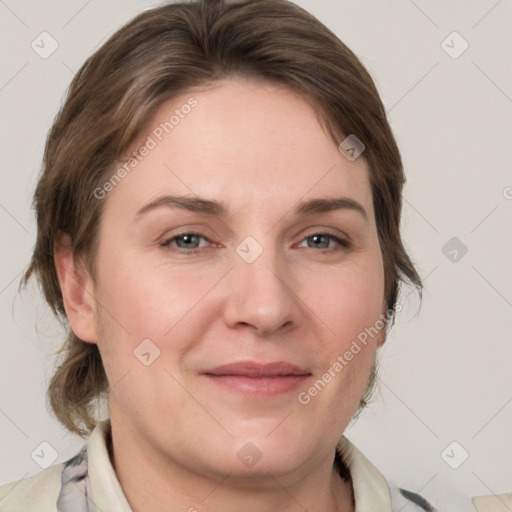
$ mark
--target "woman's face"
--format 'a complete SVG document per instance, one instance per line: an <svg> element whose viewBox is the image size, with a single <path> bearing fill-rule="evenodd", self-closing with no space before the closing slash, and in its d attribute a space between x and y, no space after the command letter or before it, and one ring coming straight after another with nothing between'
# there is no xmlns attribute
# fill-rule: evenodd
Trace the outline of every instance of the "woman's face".
<svg viewBox="0 0 512 512"><path fill-rule="evenodd" d="M361 157L351 162L324 132L312 107L284 87L235 78L174 98L159 109L133 151L139 151L112 186L106 185L97 259L96 285L90 287L93 307L88 340L98 344L110 384L109 405L114 430L132 439L156 456L192 470L236 477L268 472L283 475L334 456L334 446L356 410L366 386L377 348L384 340L384 273L374 216L368 169Z"/></svg>

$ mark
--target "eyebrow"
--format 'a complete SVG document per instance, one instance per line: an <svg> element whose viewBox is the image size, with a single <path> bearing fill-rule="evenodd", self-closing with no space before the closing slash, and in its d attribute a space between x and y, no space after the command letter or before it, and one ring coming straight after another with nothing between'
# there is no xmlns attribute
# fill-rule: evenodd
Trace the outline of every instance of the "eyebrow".
<svg viewBox="0 0 512 512"><path fill-rule="evenodd" d="M218 217L226 217L228 210L227 206L221 202L195 197L168 195L159 197L145 205L137 212L136 219L148 212L161 207L176 208ZM339 210L346 210L358 212L368 222L368 214L362 205L353 199L346 197L339 197L337 198L317 198L301 202L293 212L297 215L310 216L315 214Z"/></svg>

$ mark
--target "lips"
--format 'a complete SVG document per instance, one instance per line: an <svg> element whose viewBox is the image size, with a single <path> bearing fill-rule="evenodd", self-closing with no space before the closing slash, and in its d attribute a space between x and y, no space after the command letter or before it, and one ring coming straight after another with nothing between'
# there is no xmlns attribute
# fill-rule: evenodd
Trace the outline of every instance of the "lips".
<svg viewBox="0 0 512 512"><path fill-rule="evenodd" d="M294 364L282 361L262 364L249 361L242 361L221 366L202 372L210 381L230 391L254 397L268 397L285 394L295 389L311 376L311 372Z"/></svg>
<svg viewBox="0 0 512 512"><path fill-rule="evenodd" d="M281 361L263 364L256 363L249 361L242 361L244 362L233 363L221 366L203 372L208 375L219 376L241 376L257 378L268 377L305 376L312 374L308 371L296 365L287 362Z"/></svg>

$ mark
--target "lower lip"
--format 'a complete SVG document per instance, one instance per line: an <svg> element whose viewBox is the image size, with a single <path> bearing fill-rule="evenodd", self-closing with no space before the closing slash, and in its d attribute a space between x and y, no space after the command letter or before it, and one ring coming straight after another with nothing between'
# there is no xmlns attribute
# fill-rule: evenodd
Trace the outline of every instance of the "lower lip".
<svg viewBox="0 0 512 512"><path fill-rule="evenodd" d="M273 377L250 377L234 375L219 376L213 375L205 375L211 380L218 385L236 392L251 396L260 396L265 397L281 395L292 391L297 388L309 378L309 375L297 375Z"/></svg>

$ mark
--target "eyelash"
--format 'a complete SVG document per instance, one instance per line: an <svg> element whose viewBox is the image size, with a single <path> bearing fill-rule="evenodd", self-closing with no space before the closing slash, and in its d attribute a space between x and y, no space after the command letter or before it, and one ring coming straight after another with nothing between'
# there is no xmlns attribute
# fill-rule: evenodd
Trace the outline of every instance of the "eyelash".
<svg viewBox="0 0 512 512"><path fill-rule="evenodd" d="M194 232L182 232L164 241L160 245L170 251L175 253L188 255L200 252L204 248L184 249L171 246L172 242L179 238L189 235L200 237L210 242L208 238L200 233ZM303 238L301 242L309 238L316 236L323 236L335 241L339 246L325 249L321 249L321 252L329 254L336 252L342 248L348 249L352 245L347 241L327 232L319 232L317 233L313 233Z"/></svg>

